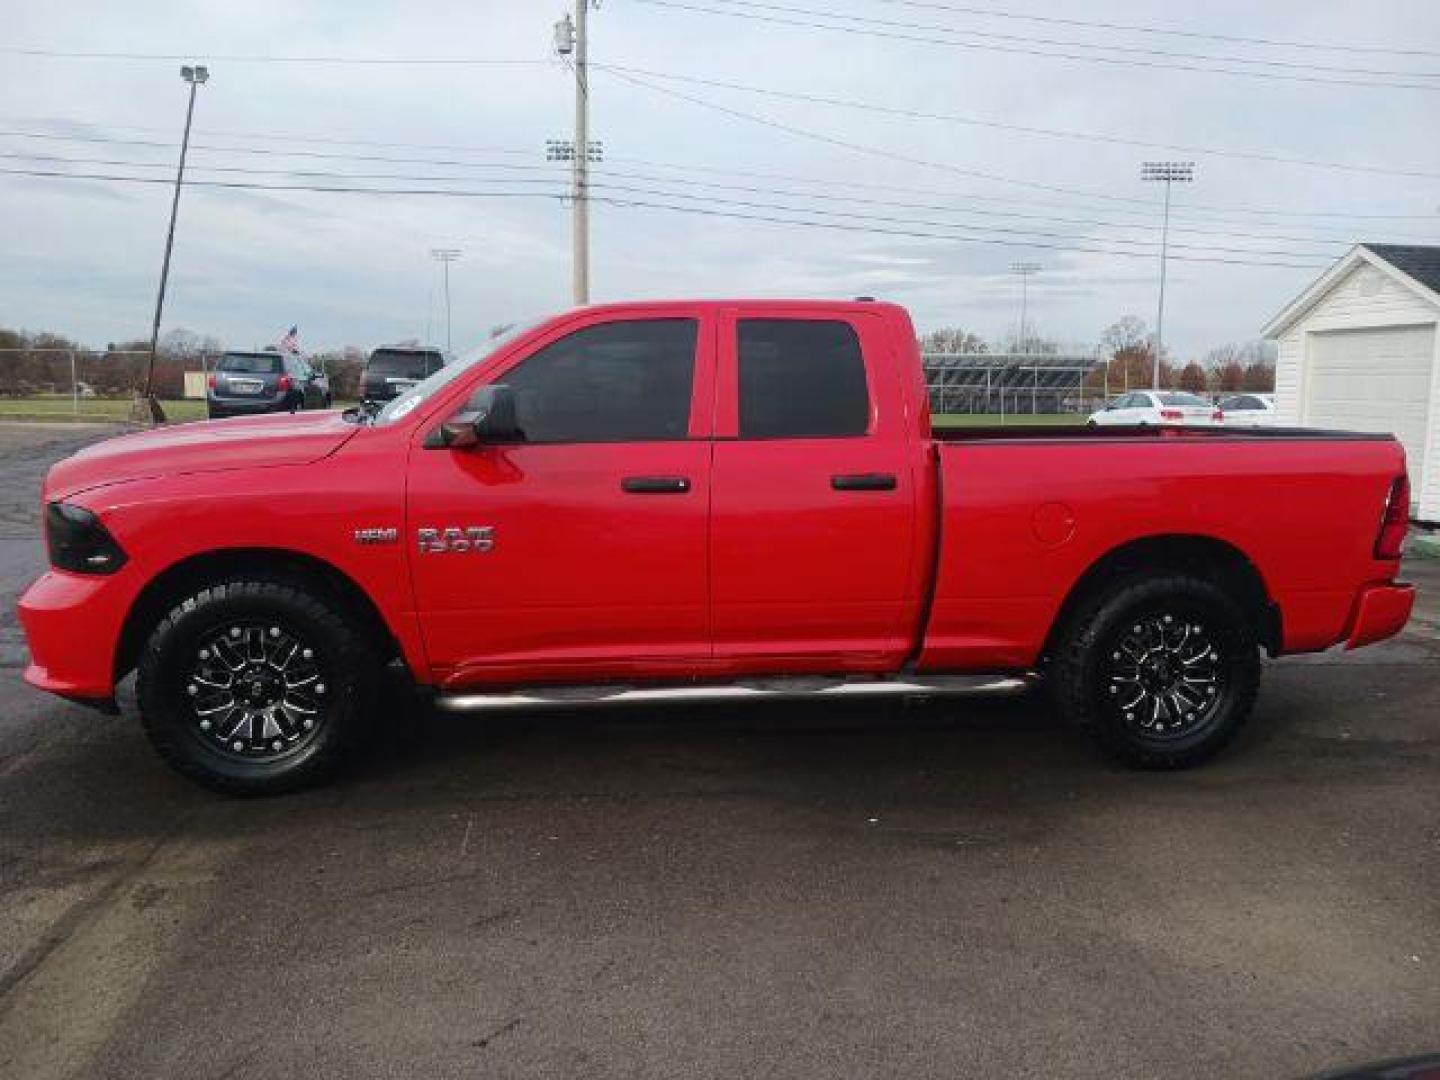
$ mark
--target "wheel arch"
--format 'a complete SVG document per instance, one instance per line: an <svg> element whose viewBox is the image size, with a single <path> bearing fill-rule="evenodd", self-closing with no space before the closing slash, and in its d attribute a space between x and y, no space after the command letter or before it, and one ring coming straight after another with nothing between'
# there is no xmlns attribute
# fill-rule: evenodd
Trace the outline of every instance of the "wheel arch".
<svg viewBox="0 0 1440 1080"><path fill-rule="evenodd" d="M403 654L397 638L372 598L354 579L330 562L316 556L289 548L243 547L207 551L182 559L155 576L142 590L131 605L118 640L114 662L114 680L118 683L137 663L147 636L183 596L223 578L253 573L278 578L296 586L320 590L344 606L348 614L362 626L386 662Z"/></svg>
<svg viewBox="0 0 1440 1080"><path fill-rule="evenodd" d="M1111 549L1091 564L1070 589L1057 614L1045 644L1044 655L1048 657L1070 621L1089 599L1118 581L1167 572L1187 572L1210 580L1234 597L1253 624L1258 640L1272 656L1280 650L1283 637L1282 616L1278 605L1272 599L1260 570L1244 551L1228 541L1202 534L1160 534L1130 540Z"/></svg>

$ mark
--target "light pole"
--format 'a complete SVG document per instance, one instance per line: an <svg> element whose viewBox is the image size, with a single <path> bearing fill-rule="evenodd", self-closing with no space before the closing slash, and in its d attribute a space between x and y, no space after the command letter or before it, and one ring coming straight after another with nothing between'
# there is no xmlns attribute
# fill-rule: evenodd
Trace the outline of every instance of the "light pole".
<svg viewBox="0 0 1440 1080"><path fill-rule="evenodd" d="M443 270L446 336L446 351L447 357L451 350L451 311L449 277L449 271L450 263L459 259L462 253L459 249L437 248L430 251L431 257L441 263Z"/></svg>
<svg viewBox="0 0 1440 1080"><path fill-rule="evenodd" d="M1042 269L1041 264L1034 262L1016 262L1011 264L1011 271L1020 277L1021 283L1021 301L1019 335L1019 348L1022 353L1028 352L1029 348L1026 331L1027 327L1026 320L1028 301L1028 279Z"/></svg>
<svg viewBox="0 0 1440 1080"><path fill-rule="evenodd" d="M171 257L192 120L198 86L208 81L209 69L202 65L181 67L181 77L190 87L181 149L177 171L161 274L152 328L149 363L147 367L144 395L148 403L153 421L162 422L166 419L163 410L152 394L153 373Z"/></svg>
<svg viewBox="0 0 1440 1080"><path fill-rule="evenodd" d="M1168 248L1168 224L1170 205L1171 185L1176 182L1191 182L1193 178L1194 162L1146 162L1142 164L1142 181L1164 182L1165 187L1160 264L1160 278L1153 371L1153 389L1160 390L1160 374L1163 334L1164 305Z"/></svg>

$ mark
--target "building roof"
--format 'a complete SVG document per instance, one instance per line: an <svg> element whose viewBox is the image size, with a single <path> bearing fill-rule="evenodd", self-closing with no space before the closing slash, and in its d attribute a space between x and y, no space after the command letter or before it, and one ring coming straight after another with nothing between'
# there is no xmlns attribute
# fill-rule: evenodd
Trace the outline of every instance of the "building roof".
<svg viewBox="0 0 1440 1080"><path fill-rule="evenodd" d="M1262 330L1262 337L1275 338L1281 335L1322 300L1334 285L1360 263L1368 263L1440 307L1440 246L1416 245L1358 244L1271 319Z"/></svg>
<svg viewBox="0 0 1440 1080"><path fill-rule="evenodd" d="M1416 245L1364 244L1366 248L1409 276L1434 291L1440 292L1440 246Z"/></svg>

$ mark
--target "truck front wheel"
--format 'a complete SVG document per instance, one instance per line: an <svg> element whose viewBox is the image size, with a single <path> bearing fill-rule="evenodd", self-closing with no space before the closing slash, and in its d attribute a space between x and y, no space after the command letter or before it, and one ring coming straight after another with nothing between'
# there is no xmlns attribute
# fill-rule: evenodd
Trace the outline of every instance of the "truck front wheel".
<svg viewBox="0 0 1440 1080"><path fill-rule="evenodd" d="M138 666L137 695L145 732L166 763L197 783L230 794L273 794L324 780L364 739L379 666L372 647L330 597L283 580L250 576L201 587L175 604L149 636Z"/></svg>
<svg viewBox="0 0 1440 1080"><path fill-rule="evenodd" d="M1109 755L1134 768L1171 769L1193 766L1215 754L1235 737L1253 708L1260 672L1258 644L1253 626L1231 596L1210 580L1180 572L1127 579L1093 595L1071 615L1053 654L1049 675L1054 697L1064 715L1092 734Z"/></svg>

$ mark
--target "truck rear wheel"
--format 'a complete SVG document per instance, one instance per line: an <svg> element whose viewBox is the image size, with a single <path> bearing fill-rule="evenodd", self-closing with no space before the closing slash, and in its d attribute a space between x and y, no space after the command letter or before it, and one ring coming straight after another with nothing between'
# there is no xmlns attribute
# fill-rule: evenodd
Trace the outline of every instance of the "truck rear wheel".
<svg viewBox="0 0 1440 1080"><path fill-rule="evenodd" d="M1110 755L1133 768L1176 769L1198 764L1217 753L1236 736L1253 708L1261 669L1254 627L1231 597L1210 580L1180 573L1126 579L1092 597L1073 613L1055 648L1049 677L1054 697L1065 715L1090 733Z"/></svg>
<svg viewBox="0 0 1440 1080"><path fill-rule="evenodd" d="M178 601L147 639L138 667L137 692L143 726L153 745L169 765L199 784L224 793L253 795L278 793L317 783L331 775L344 758L365 740L378 667L373 648L330 597L283 580L251 576L208 585Z"/></svg>

